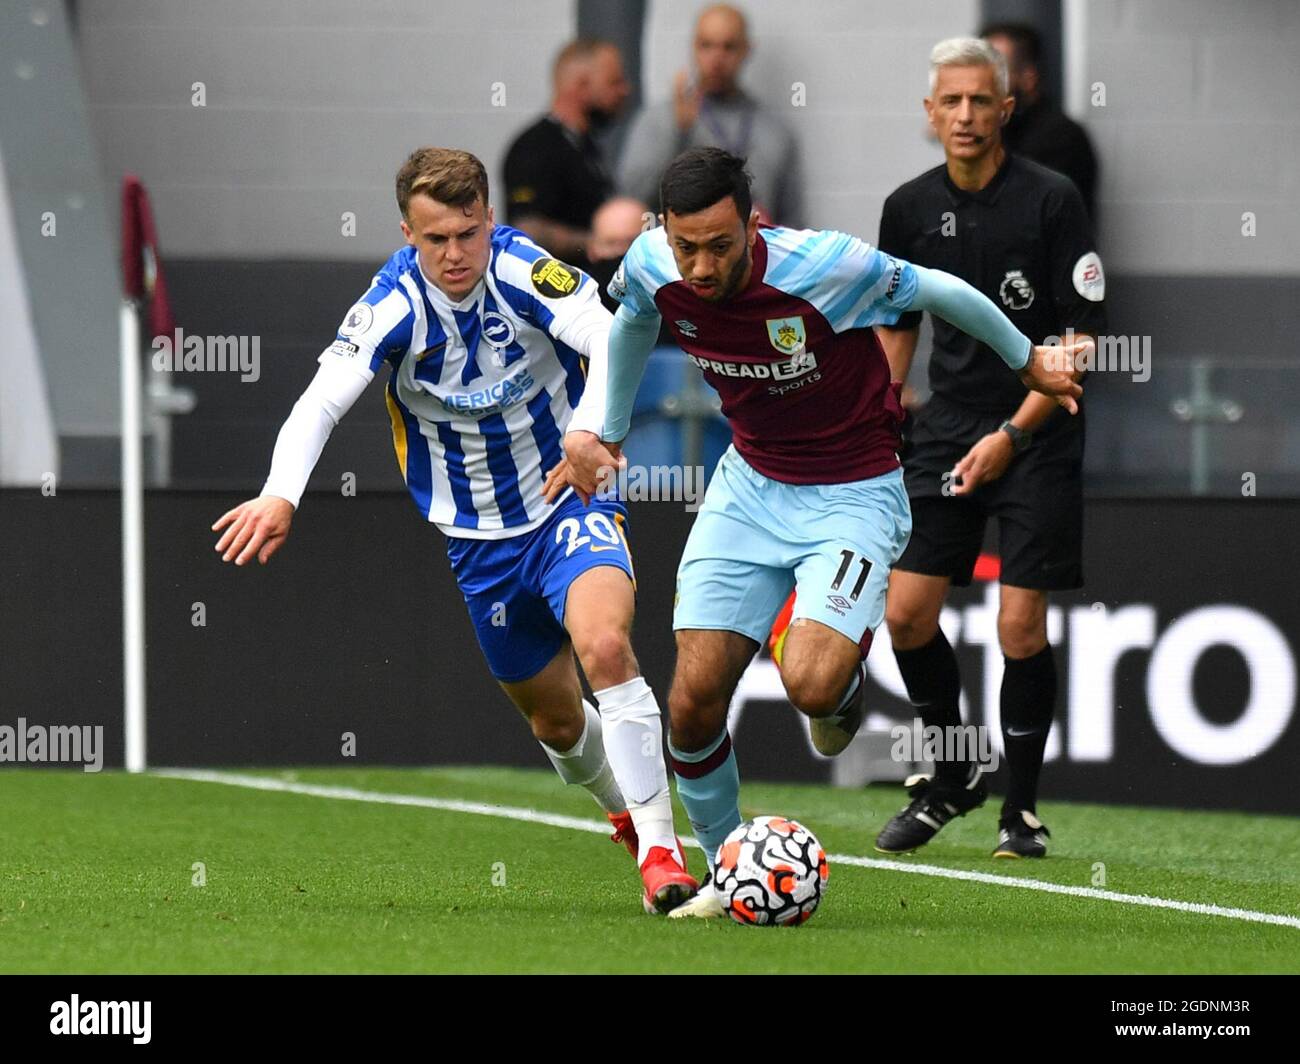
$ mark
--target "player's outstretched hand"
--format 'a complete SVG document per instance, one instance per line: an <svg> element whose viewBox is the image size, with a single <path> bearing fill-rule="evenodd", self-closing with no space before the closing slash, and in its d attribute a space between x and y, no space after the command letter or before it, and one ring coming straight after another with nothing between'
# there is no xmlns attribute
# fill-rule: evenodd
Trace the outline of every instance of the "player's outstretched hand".
<svg viewBox="0 0 1300 1064"><path fill-rule="evenodd" d="M1036 346L1032 349L1030 361L1020 373L1021 380L1031 390L1039 392L1052 398L1072 414L1076 414L1078 410L1077 398L1082 395L1082 388L1074 378L1075 369L1082 354L1093 346L1091 339L1072 344Z"/></svg>
<svg viewBox="0 0 1300 1064"><path fill-rule="evenodd" d="M595 433L576 430L567 433L564 439L565 460L548 474L543 493L548 501L553 501L566 484L572 485L585 505L589 505L591 496L607 481L613 471L625 467L626 459L622 456L620 444L602 441Z"/></svg>
<svg viewBox="0 0 1300 1064"><path fill-rule="evenodd" d="M274 495L265 495L245 502L226 513L211 526L214 532L224 531L214 549L222 554L222 562L234 561L241 566L255 557L263 565L279 549L288 535L295 507L287 500Z"/></svg>
<svg viewBox="0 0 1300 1064"><path fill-rule="evenodd" d="M999 430L985 436L975 443L963 458L956 463L950 476L951 492L955 495L968 495L982 484L998 479L1004 474L1014 455L1014 448L1010 436L1005 432Z"/></svg>
<svg viewBox="0 0 1300 1064"><path fill-rule="evenodd" d="M566 487L572 486L584 505L589 505L590 496L586 493L574 482L569 461L565 458L547 473L542 488L543 496L548 503L553 503Z"/></svg>

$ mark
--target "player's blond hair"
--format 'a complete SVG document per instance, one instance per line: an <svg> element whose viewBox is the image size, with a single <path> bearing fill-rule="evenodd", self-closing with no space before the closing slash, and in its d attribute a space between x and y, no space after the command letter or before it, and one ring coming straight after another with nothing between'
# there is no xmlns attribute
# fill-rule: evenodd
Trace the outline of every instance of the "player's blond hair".
<svg viewBox="0 0 1300 1064"><path fill-rule="evenodd" d="M479 198L487 206L489 191L487 173L481 161L471 153L462 150L432 147L422 147L413 152L399 170L396 179L396 198L403 217L407 217L409 200L417 194L425 194L437 202L463 208L472 206Z"/></svg>
<svg viewBox="0 0 1300 1064"><path fill-rule="evenodd" d="M995 89L1001 98L1009 94L1009 76L1006 61L1000 52L985 40L972 37L956 37L943 40L936 44L930 54L929 86L931 95L934 93L939 69L946 66L988 66L994 69Z"/></svg>

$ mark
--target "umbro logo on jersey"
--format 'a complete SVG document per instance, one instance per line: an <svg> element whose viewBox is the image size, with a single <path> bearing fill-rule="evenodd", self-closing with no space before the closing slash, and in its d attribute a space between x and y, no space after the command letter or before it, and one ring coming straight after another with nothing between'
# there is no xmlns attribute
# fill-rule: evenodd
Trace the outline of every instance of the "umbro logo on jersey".
<svg viewBox="0 0 1300 1064"><path fill-rule="evenodd" d="M693 323L685 319L680 319L674 322L676 326L686 337L694 339L698 337L698 327Z"/></svg>

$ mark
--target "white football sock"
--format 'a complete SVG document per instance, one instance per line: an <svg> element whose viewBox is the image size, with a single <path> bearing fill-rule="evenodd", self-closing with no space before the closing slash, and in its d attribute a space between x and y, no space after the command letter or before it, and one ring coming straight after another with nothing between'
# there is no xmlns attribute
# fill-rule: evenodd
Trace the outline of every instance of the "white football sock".
<svg viewBox="0 0 1300 1064"><path fill-rule="evenodd" d="M638 864L644 861L651 847L660 846L668 849L685 862L676 842L666 767L663 754L663 737L660 711L652 691L641 676L595 693L603 719L605 751L627 802L639 839Z"/></svg>
<svg viewBox="0 0 1300 1064"><path fill-rule="evenodd" d="M600 715L595 708L583 699L585 723L583 734L570 750L563 752L556 751L545 743L540 743L562 780L567 784L575 784L586 788L605 812L622 813L627 807L614 773L607 759L603 741Z"/></svg>

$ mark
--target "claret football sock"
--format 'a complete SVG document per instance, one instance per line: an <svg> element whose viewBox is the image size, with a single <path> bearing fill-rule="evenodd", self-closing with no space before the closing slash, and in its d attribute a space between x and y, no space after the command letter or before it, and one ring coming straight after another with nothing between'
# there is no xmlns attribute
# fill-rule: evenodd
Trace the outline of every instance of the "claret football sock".
<svg viewBox="0 0 1300 1064"><path fill-rule="evenodd" d="M942 728L960 726L962 722L959 709L960 679L956 656L941 628L928 644L909 650L895 650L896 660L911 702L918 710L924 725ZM941 781L963 783L969 779L971 764L968 760L938 761L935 766L935 779Z"/></svg>
<svg viewBox="0 0 1300 1064"><path fill-rule="evenodd" d="M664 847L675 853L677 845L663 751L663 732L661 714L655 696L643 677L638 676L622 684L595 692L603 723L603 741L607 758L627 803L639 840L638 864L643 863L652 847Z"/></svg>
<svg viewBox="0 0 1300 1064"><path fill-rule="evenodd" d="M738 806L739 782L738 769L729 734L724 728L716 740L698 752L680 752L669 742L669 752L677 782L677 793L686 811L694 833L704 851L711 871L716 852L729 833L742 823Z"/></svg>
<svg viewBox="0 0 1300 1064"><path fill-rule="evenodd" d="M857 697L865 680L866 672L865 658L852 675L840 699L835 716L842 717Z"/></svg>
<svg viewBox="0 0 1300 1064"><path fill-rule="evenodd" d="M1009 773L1008 792L1003 810L1035 812L1038 784L1047 739L1053 719L1057 690L1057 676L1052 648L1049 643L1040 652L1023 659L1006 658L1001 688L1001 724L1005 756Z"/></svg>
<svg viewBox="0 0 1300 1064"><path fill-rule="evenodd" d="M564 783L583 786L606 812L618 813L625 811L626 803L607 759L603 742L600 716L596 709L584 700L583 705L585 724L583 734L571 749L563 752L557 751L545 743L540 743Z"/></svg>

